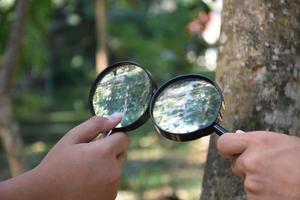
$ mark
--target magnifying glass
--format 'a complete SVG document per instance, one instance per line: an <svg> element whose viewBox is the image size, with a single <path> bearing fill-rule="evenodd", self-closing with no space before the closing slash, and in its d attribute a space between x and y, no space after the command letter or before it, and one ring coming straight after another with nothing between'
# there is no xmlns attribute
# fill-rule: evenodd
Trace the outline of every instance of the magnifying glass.
<svg viewBox="0 0 300 200"><path fill-rule="evenodd" d="M113 64L100 73L91 87L89 99L89 106L93 115L102 116L110 116L116 114L122 114L123 116L122 121L112 130L113 132L120 131L125 131L123 132L134 130L146 122L149 118L149 109L151 98L156 90L156 86L152 78L150 73L137 63L128 61L124 61Z"/></svg>
<svg viewBox="0 0 300 200"><path fill-rule="evenodd" d="M159 133L169 139L177 141L188 141L197 139L210 134L214 132L220 135L228 131L217 123L222 117L221 111L224 107L224 100L221 91L216 83L206 77L199 75L183 75L175 78L162 85L154 95L151 102L150 111L151 118Z"/></svg>
<svg viewBox="0 0 300 200"><path fill-rule="evenodd" d="M228 131L217 123L222 117L221 113L224 103L221 91L215 82L201 75L186 75L177 77L165 83L156 91L156 85L150 73L137 63L129 61L124 61L113 64L100 73L96 79L90 91L89 102L90 109L93 115L102 116L110 116L114 114L123 114L122 121L111 132L122 131L130 131L139 127L147 121L150 116L159 133L169 139L177 141L190 141L210 134L214 132L220 135Z"/></svg>

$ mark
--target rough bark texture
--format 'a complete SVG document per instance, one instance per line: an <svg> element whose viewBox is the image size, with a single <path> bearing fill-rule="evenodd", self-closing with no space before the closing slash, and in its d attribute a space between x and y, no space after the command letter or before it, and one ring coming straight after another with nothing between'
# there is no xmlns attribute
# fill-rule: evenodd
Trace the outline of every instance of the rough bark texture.
<svg viewBox="0 0 300 200"><path fill-rule="evenodd" d="M105 69L108 65L108 58L107 39L108 41L107 34L107 17L106 0L95 0L96 8L96 21L97 37L98 45L97 43L96 63L96 71L99 73Z"/></svg>
<svg viewBox="0 0 300 200"><path fill-rule="evenodd" d="M13 84L14 74L17 64L19 56L21 45L21 39L24 31L26 18L29 6L29 0L18 0L17 3L16 13L16 17L11 29L9 41L4 55L3 62L0 66L0 135L3 146L6 152L12 176L15 176L23 172L26 168L24 152L21 137L19 133L17 124L14 119L12 110L11 97L10 99L11 85Z"/></svg>
<svg viewBox="0 0 300 200"><path fill-rule="evenodd" d="M239 128L246 131L255 130L268 130L285 133L291 135L300 135L300 17L299 0L280 0L276 1L266 0L236 1L232 0L225 0L223 8L221 33L217 74L217 80L223 91L225 98L226 108L223 125L228 129L234 131ZM228 200L247 199L243 190L243 184L242 180L234 176L231 172L229 163L218 155L215 148L216 136L212 136L210 146L203 184L202 200L217 200L221 199Z"/></svg>

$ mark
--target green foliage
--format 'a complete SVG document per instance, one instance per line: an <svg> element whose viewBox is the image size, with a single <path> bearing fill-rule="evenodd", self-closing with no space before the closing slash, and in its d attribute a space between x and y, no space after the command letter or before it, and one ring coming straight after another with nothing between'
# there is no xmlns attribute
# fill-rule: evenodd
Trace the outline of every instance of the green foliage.
<svg viewBox="0 0 300 200"><path fill-rule="evenodd" d="M139 62L153 73L156 80L160 82L179 74L192 72L196 69L188 62L186 55L188 51L194 51L198 54L208 47L204 41L189 34L187 28L188 23L196 17L199 11L209 12L210 8L203 1L189 0L182 1L160 0L134 1L120 0L110 0L108 6L108 20L110 61L131 60ZM77 0L46 0L42 1L32 0L28 23L24 40L24 47L22 51L19 75L25 77L27 81L34 82L37 78L43 81L39 85L45 87L50 84L52 88L58 87L63 84L71 86L87 84L94 78L96 41L95 34L95 18L93 1ZM3 53L8 34L9 28L13 18L14 4L10 8L1 8L0 52Z"/></svg>
<svg viewBox="0 0 300 200"><path fill-rule="evenodd" d="M120 7L115 4L111 4L113 8L110 13L110 30L112 57L112 60L125 59L129 59L138 61L152 72L158 81L163 81L177 74L191 72L193 69L190 63L187 62L186 55L187 51L194 41L192 37L188 34L187 27L188 23L194 18L199 9L198 7L192 5L192 1L186 2L182 1L173 2L175 7L174 10L163 10L162 1L146 1L140 9L136 9L136 5L127 5L127 7Z"/></svg>
<svg viewBox="0 0 300 200"><path fill-rule="evenodd" d="M28 21L26 28L26 31L24 37L24 46L22 49L22 71L31 71L35 73L41 73L44 75L49 75L42 73L46 71L49 71L48 67L50 53L48 49L46 44L47 40L47 32L49 29L49 25L51 18L51 14L53 10L52 4L51 0L42 0L44 1L36 0L31 0L31 6L29 14Z"/></svg>

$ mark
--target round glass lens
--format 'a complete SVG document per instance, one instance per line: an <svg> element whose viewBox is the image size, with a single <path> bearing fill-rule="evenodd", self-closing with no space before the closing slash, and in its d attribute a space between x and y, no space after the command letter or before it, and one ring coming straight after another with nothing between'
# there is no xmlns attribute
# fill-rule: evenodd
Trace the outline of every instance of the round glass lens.
<svg viewBox="0 0 300 200"><path fill-rule="evenodd" d="M114 114L122 114L123 118L121 122L117 127L119 128L128 126L132 124L136 121L143 115L147 108L152 94L152 88L151 81L147 73L141 68L135 65L131 64L127 64L114 68L110 71L101 79L97 85L93 98L93 107L96 115L101 116L110 116Z"/></svg>
<svg viewBox="0 0 300 200"><path fill-rule="evenodd" d="M163 130L172 133L179 134L183 134L192 132L200 129L205 128L213 121L214 121L219 111L220 106L222 102L222 98L219 92L215 86L208 82L203 80L195 79L184 79L176 82L165 88L157 98L154 104L153 109L153 118L156 124Z"/></svg>

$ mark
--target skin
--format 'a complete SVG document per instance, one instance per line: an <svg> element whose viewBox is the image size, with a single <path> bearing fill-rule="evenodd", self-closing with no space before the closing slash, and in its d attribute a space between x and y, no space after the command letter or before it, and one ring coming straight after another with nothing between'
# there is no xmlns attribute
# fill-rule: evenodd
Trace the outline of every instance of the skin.
<svg viewBox="0 0 300 200"><path fill-rule="evenodd" d="M296 137L272 132L259 131L244 133L239 131L236 133L227 133L220 137L217 143L217 147L220 154L224 157L231 160L231 165L233 173L244 178L244 187L247 194L247 198L250 200L300 200L300 160L299 156L300 150L300 139Z"/></svg>
<svg viewBox="0 0 300 200"><path fill-rule="evenodd" d="M41 199L48 200L52 199L63 200L67 199L78 200L108 200L115 199L117 194L120 179L126 158L126 153L130 140L127 134L119 132L99 140L92 141L99 133L108 131L115 127L121 121L121 117L117 116L110 119L96 116L90 119L69 131L49 152L38 166L30 171L16 177L0 183L0 194L1 200L24 200Z"/></svg>

